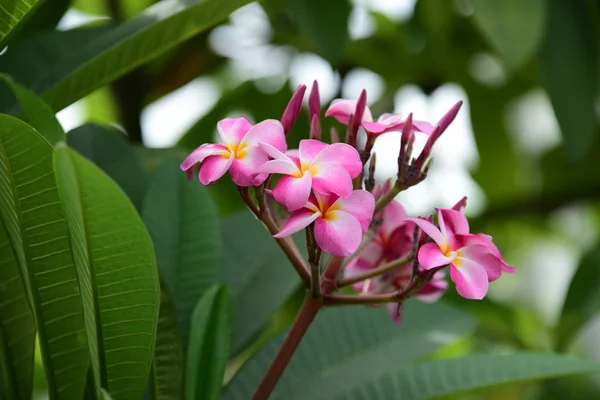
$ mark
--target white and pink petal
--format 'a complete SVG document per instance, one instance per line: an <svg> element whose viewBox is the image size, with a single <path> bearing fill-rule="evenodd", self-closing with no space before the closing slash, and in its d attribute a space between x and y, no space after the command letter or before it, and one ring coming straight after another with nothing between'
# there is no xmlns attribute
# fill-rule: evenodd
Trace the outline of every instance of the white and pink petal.
<svg viewBox="0 0 600 400"><path fill-rule="evenodd" d="M327 213L326 218L320 218L315 221L314 231L316 243L326 252L332 255L344 257L348 256L356 251L361 242L362 236L362 230L359 222L355 217L343 211L331 211Z"/></svg>

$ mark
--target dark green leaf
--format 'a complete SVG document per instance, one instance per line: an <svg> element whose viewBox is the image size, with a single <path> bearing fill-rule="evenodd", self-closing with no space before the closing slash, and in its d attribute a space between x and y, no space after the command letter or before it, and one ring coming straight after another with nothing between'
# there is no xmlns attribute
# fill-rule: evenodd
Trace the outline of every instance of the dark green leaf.
<svg viewBox="0 0 600 400"><path fill-rule="evenodd" d="M189 182L179 167L180 162L176 159L168 159L159 165L155 172L146 196L143 215L147 227L153 239L160 271L172 295L184 340L184 345L188 343L191 316L195 306L207 288L218 282L220 266L221 245L216 207L206 188L196 181Z"/></svg>
<svg viewBox="0 0 600 400"><path fill-rule="evenodd" d="M55 46L58 36L47 39L42 35L38 36L39 47L48 49L40 54L25 53L17 45L0 60L0 70L7 72L23 85L42 96L54 110L58 111L97 89L104 86L119 77L151 60L157 56L225 19L232 11L250 2L250 0L168 0L159 2L138 16L114 28L92 37L86 41L73 36L79 34L79 30L61 35L58 44L60 51L56 51L54 46L49 46L50 39ZM24 63L38 63L37 74L21 74L17 76L13 72L21 68ZM73 41L80 42L81 46L73 46ZM14 109L14 104L7 106L7 110Z"/></svg>
<svg viewBox="0 0 600 400"><path fill-rule="evenodd" d="M147 186L147 175L142 166L133 147L122 133L114 128L95 124L85 124L67 133L67 144L93 162L114 180L126 193L138 210L141 210Z"/></svg>
<svg viewBox="0 0 600 400"><path fill-rule="evenodd" d="M199 301L194 311L191 326L191 337L187 355L186 382L186 399L205 400L215 400L220 398L224 372L228 357L231 335L231 302L227 287L222 284L209 289Z"/></svg>
<svg viewBox="0 0 600 400"><path fill-rule="evenodd" d="M133 205L115 183L92 163L64 145L55 149L54 166L58 180L60 193L67 214L74 257L77 268L86 320L86 325L93 369L100 368L102 384L115 400L139 398L143 395L150 370L153 354L160 299L158 276L151 239ZM94 354L97 350L100 354L97 361Z"/></svg>
<svg viewBox="0 0 600 400"><path fill-rule="evenodd" d="M249 211L243 211L235 214L225 219L222 224L221 235L223 244L228 250L223 253L222 266L222 280L228 284L232 293L234 309L234 328L232 350L233 355L238 353L264 328L270 317L298 287L300 281L294 269L266 229Z"/></svg>
<svg viewBox="0 0 600 400"><path fill-rule="evenodd" d="M543 36L546 19L546 7L545 0L530 0L526 1L516 0L488 1L484 0L469 0L474 10L473 16L477 26L481 30L485 37L501 56L506 66L513 71L520 67L530 56L536 52Z"/></svg>
<svg viewBox="0 0 600 400"><path fill-rule="evenodd" d="M402 326L398 326L390 320L385 308L353 307L325 309L316 318L285 371L274 392L272 399L331 399L337 397L342 387L352 390L366 389L391 372L400 370L405 363L421 358L471 332L475 326L474 322L469 316L442 304L425 305L412 300L406 305ZM226 390L225 399L248 399L254 391L282 342L280 337L268 345L243 366ZM399 394L389 397L388 399L403 397Z"/></svg>
<svg viewBox="0 0 600 400"><path fill-rule="evenodd" d="M446 396L455 396L463 392L503 384L596 372L600 370L600 364L594 361L547 353L530 353L525 352L512 354L481 354L452 359L445 359L430 361L397 371L389 371L370 386L359 387L353 384L339 385L335 399L357 399L366 397L372 400L385 400L399 398L406 400L422 400ZM329 398L324 396L310 398L315 400Z"/></svg>
<svg viewBox="0 0 600 400"><path fill-rule="evenodd" d="M165 283L161 281L161 300L157 331L156 343L154 353L152 379L152 400L179 400L183 398L184 358L182 338L176 313L172 298Z"/></svg>
<svg viewBox="0 0 600 400"><path fill-rule="evenodd" d="M598 61L599 53L596 39L598 35L598 3L586 0L578 1L548 0L548 19L545 38L540 55L540 66L545 87L550 97L561 130L568 156L571 161L581 159L588 151L598 127L594 106L598 85Z"/></svg>
<svg viewBox="0 0 600 400"><path fill-rule="evenodd" d="M36 10L45 0L4 0L0 9L0 48L5 48L9 38L19 30L29 18L33 15Z"/></svg>
<svg viewBox="0 0 600 400"><path fill-rule="evenodd" d="M51 31L54 29L70 7L71 0L45 0L36 10L32 17L27 22L18 32L16 36L11 39L12 44L16 42L39 32L46 32Z"/></svg>

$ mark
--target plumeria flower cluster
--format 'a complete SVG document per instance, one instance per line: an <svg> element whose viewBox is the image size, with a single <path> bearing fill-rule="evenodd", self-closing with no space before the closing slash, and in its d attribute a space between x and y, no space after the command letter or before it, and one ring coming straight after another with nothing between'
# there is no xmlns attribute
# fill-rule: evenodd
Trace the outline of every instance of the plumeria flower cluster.
<svg viewBox="0 0 600 400"><path fill-rule="evenodd" d="M463 102L458 102L436 124L413 120L412 115L384 114L375 121L366 103L366 91L356 100L335 99L324 114L345 126L344 143L334 127L331 132L331 144L321 140L321 109L317 82L311 89L308 102L310 131L307 139L300 140L298 148L288 149L287 136L299 115L306 89L304 85L299 86L279 120L269 119L253 125L244 117L223 119L217 125L220 143L201 145L182 162L181 169L191 178L198 165L198 180L208 186L228 173L248 207L267 228L290 260L314 298L322 299L323 304L387 304L391 317L399 323L402 303L411 297L427 302L437 301L448 288L447 276L454 284L459 295L469 299L481 299L487 294L489 283L515 270L505 262L490 236L480 233L471 233L464 212L466 197L449 209L439 208L430 216L415 218L408 217L403 207L395 198L397 194L421 182L429 170L433 145L453 121ZM396 180L375 185L375 155L372 151L375 139L389 132L402 132ZM304 260L290 235L305 231L308 260ZM425 146L418 155L412 151L417 134L427 138ZM356 293L352 295L339 293L340 288L351 286ZM357 136L366 135L366 146L358 146Z"/></svg>

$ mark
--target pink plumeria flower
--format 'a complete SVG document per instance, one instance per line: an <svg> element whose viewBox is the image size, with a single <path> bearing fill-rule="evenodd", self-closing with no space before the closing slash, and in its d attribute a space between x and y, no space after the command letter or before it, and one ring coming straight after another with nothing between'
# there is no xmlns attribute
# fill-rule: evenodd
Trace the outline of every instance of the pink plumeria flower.
<svg viewBox="0 0 600 400"><path fill-rule="evenodd" d="M405 119L403 119L401 114L392 114L388 113L382 114L375 122L369 108L365 107L361 125L369 135L379 136L384 133L392 131L401 131L404 125ZM346 125L350 124L350 116L354 114L357 106L357 100L335 99L325 113L326 117L332 116L339 122ZM423 121L412 121L412 130L430 134L434 131L434 126L427 122Z"/></svg>
<svg viewBox="0 0 600 400"><path fill-rule="evenodd" d="M355 190L346 198L342 198L335 195L322 195L317 192L310 196L304 207L292 213L285 225L274 237L279 238L288 236L305 228L314 222L314 230L315 240L322 250L332 255L345 257L353 253L360 244L363 234L368 231L369 225L372 219L375 203L373 196L365 190Z"/></svg>
<svg viewBox="0 0 600 400"><path fill-rule="evenodd" d="M284 174L279 180L272 193L276 201L293 211L303 208L308 200L312 189L323 195L334 194L343 198L348 197L353 191L352 179L358 176L362 170L362 165L358 152L352 147L344 143L327 144L317 140L306 139L301 141L297 152L291 151L285 154L270 144L260 143L261 148L274 159L267 162L256 169L257 173Z"/></svg>
<svg viewBox="0 0 600 400"><path fill-rule="evenodd" d="M498 278L504 270L509 273L503 265L504 263L499 256L495 254L487 239L479 235L469 234L469 228L467 219L461 212L451 209L438 209L438 217L439 229L432 223L424 219L410 219L435 241L424 245L418 251L418 261L424 269L429 270L446 265L450 266L450 277L455 284L458 293L463 297L470 299L482 299L488 291L489 282Z"/></svg>
<svg viewBox="0 0 600 400"><path fill-rule="evenodd" d="M280 122L276 120L265 120L254 126L246 119L242 118L227 118L218 122L217 128L221 143L217 144L203 144L191 153L181 164L181 168L191 177L195 164L200 163L199 176L200 182L206 185L220 179L228 170L235 185L243 187L261 185L269 174L255 174L255 169L270 159L258 145L259 142L266 143L279 151L286 151L287 147L283 128Z"/></svg>

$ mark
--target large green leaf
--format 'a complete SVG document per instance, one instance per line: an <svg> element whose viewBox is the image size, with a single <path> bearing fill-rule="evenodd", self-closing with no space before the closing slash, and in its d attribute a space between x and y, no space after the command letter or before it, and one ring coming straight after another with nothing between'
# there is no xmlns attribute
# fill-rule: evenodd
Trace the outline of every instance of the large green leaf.
<svg viewBox="0 0 600 400"><path fill-rule="evenodd" d="M561 130L568 156L572 160L577 160L583 157L588 151L598 128L598 123L594 107L598 86L598 62L599 52L597 40L599 15L597 2L584 0L578 1L548 0L548 19L544 44L540 53L540 66L545 87L550 97Z"/></svg>
<svg viewBox="0 0 600 400"><path fill-rule="evenodd" d="M69 105L77 100L158 56L168 50L223 20L234 10L250 2L250 0L168 0L159 2L138 16L116 27L91 38L79 47L72 46L73 39L81 42L79 38L74 38L79 32L62 35L61 38L69 43L58 43L60 49L69 51L65 54L62 50L56 53L47 51L37 54L24 53L17 48L6 53L9 58L0 60L0 70L10 73L18 81L44 98L57 111ZM23 64L34 62L43 66L36 75L14 74ZM49 40L38 35L39 46L43 48L47 46ZM55 35L52 39L53 44L57 44ZM8 110L12 110L13 106L9 105Z"/></svg>
<svg viewBox="0 0 600 400"><path fill-rule="evenodd" d="M184 359L182 338L176 313L172 298L165 283L161 282L161 299L159 316L157 330L156 343L154 352L151 395L153 400L179 400L183 398Z"/></svg>
<svg viewBox="0 0 600 400"><path fill-rule="evenodd" d="M64 145L55 150L54 164L59 183L60 194L67 213L75 262L77 266L86 319L86 325L92 358L92 368L100 368L101 382L115 400L138 399L143 395L151 367L159 308L159 287L158 276L151 239L133 205L113 181L89 161ZM99 359L95 360L94 351L99 351ZM97 349L94 339L97 335Z"/></svg>
<svg viewBox="0 0 600 400"><path fill-rule="evenodd" d="M93 162L114 180L125 192L138 210L141 210L147 186L147 176L133 147L122 133L114 128L95 124L85 124L67 133L67 144Z"/></svg>
<svg viewBox="0 0 600 400"><path fill-rule="evenodd" d="M4 390L9 398L17 400L30 400L32 393L34 347L35 341L35 325L33 315L27 299L27 292L19 270L19 266L5 229L0 220L0 367L0 391Z"/></svg>
<svg viewBox="0 0 600 400"><path fill-rule="evenodd" d="M481 354L452 359L445 359L430 361L400 370L390 371L368 386L359 386L350 381L335 388L336 399L359 399L367 397L371 400L383 400L400 398L404 400L421 400L454 395L467 391L502 384L596 372L600 370L600 364L594 361L547 353L530 353L525 352L513 354ZM307 399L328 399L332 397L321 396L319 397L300 397Z"/></svg>
<svg viewBox="0 0 600 400"><path fill-rule="evenodd" d="M36 10L45 0L3 0L0 9L0 49L5 47L10 36L17 32L26 21L33 15Z"/></svg>
<svg viewBox="0 0 600 400"><path fill-rule="evenodd" d="M564 350L570 343L576 333L592 318L597 315L600 305L600 246L597 246L586 254L580 262L577 270L571 281L563 306L560 321L557 328L557 341L556 345L559 350Z"/></svg>
<svg viewBox="0 0 600 400"><path fill-rule="evenodd" d="M52 144L56 143L65 139L65 134L52 109L39 97L13 80L10 76L4 74L0 74L0 79L9 87L20 102L22 110L21 114L21 118L40 133Z"/></svg>
<svg viewBox="0 0 600 400"><path fill-rule="evenodd" d="M80 290L69 243L69 235L52 168L52 146L36 132L22 121L5 115L0 116L0 213L23 277L30 292L30 302L36 316L36 322L49 392L52 399L66 399L81 398L84 389L89 361L87 350L83 310L79 296Z"/></svg>
<svg viewBox="0 0 600 400"><path fill-rule="evenodd" d="M473 16L477 26L481 30L485 37L498 52L509 69L515 70L532 55L536 53L544 32L546 18L546 5L545 0L530 0L526 1L516 0L488 1L484 0L469 0L474 10Z"/></svg>
<svg viewBox="0 0 600 400"><path fill-rule="evenodd" d="M294 269L269 233L255 217L248 211L244 211L235 214L223 220L221 234L223 244L227 251L223 253L222 266L222 280L228 284L232 293L234 309L234 329L232 351L234 355L240 352L264 327L273 313L277 310L299 285L300 281Z"/></svg>
<svg viewBox="0 0 600 400"><path fill-rule="evenodd" d="M49 32L54 29L70 7L71 0L49 0L47 1L40 1L42 4L38 7L33 15L21 29L17 32L16 36L12 37L10 42L13 44L27 37L40 32Z"/></svg>
<svg viewBox="0 0 600 400"><path fill-rule="evenodd" d="M390 320L385 308L351 307L326 309L319 314L303 339L274 392L272 399L336 399L342 386L367 388L392 371L399 371L405 363L426 356L442 346L453 342L472 331L476 325L469 316L442 304L428 305L412 301L405 306L403 324L399 327ZM226 391L224 399L248 399L254 391L282 342L282 338L277 338L246 363L233 379ZM400 395L387 398L400 398Z"/></svg>
<svg viewBox="0 0 600 400"><path fill-rule="evenodd" d="M191 337L187 355L186 382L186 400L216 400L220 398L224 372L228 358L232 327L231 320L231 304L230 297L227 287L223 285L216 285L207 291L198 303L194 311L191 326Z"/></svg>
<svg viewBox="0 0 600 400"><path fill-rule="evenodd" d="M196 181L188 182L179 167L180 162L176 159L167 159L159 165L154 175L146 196L143 214L145 222L154 242L159 269L172 295L185 344L187 345L190 326L190 319L195 306L205 290L216 283L219 279L221 246L217 212L216 207L206 188Z"/></svg>

